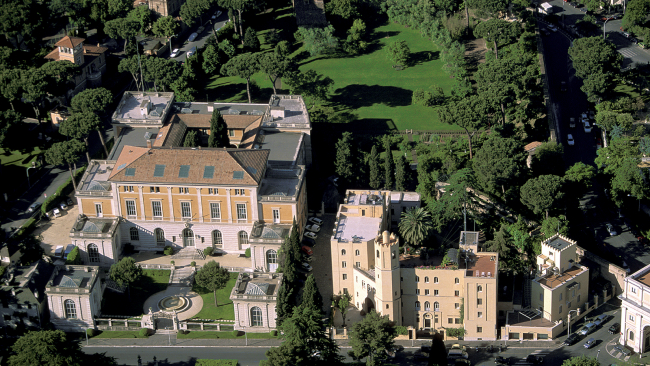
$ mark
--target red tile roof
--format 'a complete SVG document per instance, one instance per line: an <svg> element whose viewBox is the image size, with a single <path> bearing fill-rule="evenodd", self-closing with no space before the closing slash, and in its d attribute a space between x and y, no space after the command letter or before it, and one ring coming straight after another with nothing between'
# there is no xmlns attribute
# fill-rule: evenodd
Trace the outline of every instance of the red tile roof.
<svg viewBox="0 0 650 366"><path fill-rule="evenodd" d="M75 37L65 36L54 45L57 46L65 47L69 48L73 48L82 43L83 43L84 39L84 38Z"/></svg>

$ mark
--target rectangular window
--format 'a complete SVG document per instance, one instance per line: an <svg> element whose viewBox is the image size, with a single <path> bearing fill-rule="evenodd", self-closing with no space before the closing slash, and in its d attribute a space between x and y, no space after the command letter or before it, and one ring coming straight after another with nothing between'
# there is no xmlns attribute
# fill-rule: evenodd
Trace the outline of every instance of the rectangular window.
<svg viewBox="0 0 650 366"><path fill-rule="evenodd" d="M483 313L482 312L478 312L478 318L482 318L483 317Z"/></svg>
<svg viewBox="0 0 650 366"><path fill-rule="evenodd" d="M280 210L278 209L273 209L272 212L273 218L273 222L276 223L280 223Z"/></svg>
<svg viewBox="0 0 650 366"><path fill-rule="evenodd" d="M561 292L559 295L559 301L562 301L563 297L563 295Z"/></svg>
<svg viewBox="0 0 650 366"><path fill-rule="evenodd" d="M235 131L233 129L229 129L228 132L228 133L230 137L234 137L235 135Z"/></svg>
<svg viewBox="0 0 650 366"><path fill-rule="evenodd" d="M347 288L343 288L343 293L345 294L349 294L348 291L348 289Z"/></svg>
<svg viewBox="0 0 650 366"><path fill-rule="evenodd" d="M191 203L186 201L185 202L181 202L181 217L184 218L190 218L192 217L191 210Z"/></svg>
<svg viewBox="0 0 650 366"><path fill-rule="evenodd" d="M425 289L425 295L429 295L429 290L427 289Z"/></svg>
<svg viewBox="0 0 650 366"><path fill-rule="evenodd" d="M636 294L636 288L635 287L631 287L631 292L635 294Z"/></svg>
<svg viewBox="0 0 650 366"><path fill-rule="evenodd" d="M455 292L455 296L458 297L459 297L459 292L457 289Z"/></svg>
<svg viewBox="0 0 650 366"><path fill-rule="evenodd" d="M482 300L483 299L479 298L477 300L477 305L482 305Z"/></svg>
<svg viewBox="0 0 650 366"><path fill-rule="evenodd" d="M237 216L238 220L246 220L247 218L247 213L246 204L237 204L236 206L237 212Z"/></svg>
<svg viewBox="0 0 650 366"><path fill-rule="evenodd" d="M103 217L102 203L97 203L95 204L96 216L99 217Z"/></svg>
<svg viewBox="0 0 650 366"><path fill-rule="evenodd" d="M127 216L136 216L136 208L135 201L131 200L127 200L126 202Z"/></svg>
<svg viewBox="0 0 650 366"><path fill-rule="evenodd" d="M162 218L163 214L161 201L153 201L151 202L152 206L152 214L154 218Z"/></svg>
<svg viewBox="0 0 650 366"><path fill-rule="evenodd" d="M346 268L347 266L346 261L342 261L342 268Z"/></svg>
<svg viewBox="0 0 650 366"><path fill-rule="evenodd" d="M448 324L453 324L453 318L448 318Z"/></svg>
<svg viewBox="0 0 650 366"><path fill-rule="evenodd" d="M434 290L434 296L439 296L439 291L438 290Z"/></svg>
<svg viewBox="0 0 650 366"><path fill-rule="evenodd" d="M155 187L151 186L150 189L150 193L160 193L160 187Z"/></svg>
<svg viewBox="0 0 650 366"><path fill-rule="evenodd" d="M460 318L455 318L455 324L460 324Z"/></svg>
<svg viewBox="0 0 650 366"><path fill-rule="evenodd" d="M539 295L539 301L543 301L543 295L541 292Z"/></svg>
<svg viewBox="0 0 650 366"><path fill-rule="evenodd" d="M580 303L580 294L578 294L577 297L577 302Z"/></svg>
<svg viewBox="0 0 650 366"><path fill-rule="evenodd" d="M633 315L629 315L629 319L630 321L634 321L635 319Z"/></svg>
<svg viewBox="0 0 650 366"><path fill-rule="evenodd" d="M347 280L347 274L343 274L343 276L342 274L343 280Z"/></svg>
<svg viewBox="0 0 650 366"><path fill-rule="evenodd" d="M561 304L559 307L559 313L561 314L563 309Z"/></svg>
<svg viewBox="0 0 650 366"><path fill-rule="evenodd" d="M220 205L221 204L213 202L211 203L210 204L210 211L211 219L219 219L221 218Z"/></svg>
<svg viewBox="0 0 650 366"><path fill-rule="evenodd" d="M178 189L178 193L184 194L188 194L189 192L189 188L187 187L179 187Z"/></svg>
<svg viewBox="0 0 650 366"><path fill-rule="evenodd" d="M360 262L355 262L355 266L359 268L360 268Z"/></svg>
<svg viewBox="0 0 650 366"><path fill-rule="evenodd" d="M567 304L567 308L570 309L571 309L571 304L572 306L571 302L568 302Z"/></svg>
<svg viewBox="0 0 650 366"><path fill-rule="evenodd" d="M455 309L460 309L460 304L459 303L455 303Z"/></svg>
<svg viewBox="0 0 650 366"><path fill-rule="evenodd" d="M420 295L420 289L416 289L416 295Z"/></svg>
<svg viewBox="0 0 650 366"><path fill-rule="evenodd" d="M477 333L482 333L482 327L477 327Z"/></svg>
<svg viewBox="0 0 650 366"><path fill-rule="evenodd" d="M216 188L208 188L208 194L216 194L214 195L218 194L218 189Z"/></svg>
<svg viewBox="0 0 650 366"><path fill-rule="evenodd" d="M133 186L124 186L124 192L134 192L134 190Z"/></svg>

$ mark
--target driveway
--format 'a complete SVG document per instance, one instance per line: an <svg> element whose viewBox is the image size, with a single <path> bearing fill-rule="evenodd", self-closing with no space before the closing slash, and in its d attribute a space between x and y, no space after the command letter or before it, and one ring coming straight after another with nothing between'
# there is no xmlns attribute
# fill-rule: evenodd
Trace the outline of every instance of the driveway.
<svg viewBox="0 0 650 366"><path fill-rule="evenodd" d="M178 47L179 40L175 39L171 42L174 44L174 48L179 48L180 52L178 56L174 59L180 62L184 62L188 51L195 47L198 49L203 48L209 36L213 34L213 29L215 34L217 30L224 26L229 21L227 11L223 11L223 13L215 20L210 19L211 15L207 17L203 24L204 29L200 32L197 31L201 25L198 19L193 29L187 36L195 32L199 33L197 37L194 41L190 42L185 39L182 46Z"/></svg>
<svg viewBox="0 0 650 366"><path fill-rule="evenodd" d="M312 248L314 253L311 263L313 269L312 273L315 277L317 285L323 299L324 308L323 310L326 316L329 317L331 300L333 293L333 287L331 275L332 271L331 256L331 235L334 229L335 214L327 214L320 217L324 222Z"/></svg>

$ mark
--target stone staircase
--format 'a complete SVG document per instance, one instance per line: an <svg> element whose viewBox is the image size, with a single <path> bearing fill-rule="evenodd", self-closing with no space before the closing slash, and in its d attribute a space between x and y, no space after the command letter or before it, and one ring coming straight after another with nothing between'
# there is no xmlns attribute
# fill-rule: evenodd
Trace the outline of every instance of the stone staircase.
<svg viewBox="0 0 650 366"><path fill-rule="evenodd" d="M202 251L194 247L185 247L175 254L170 257L174 260L204 260L205 258Z"/></svg>
<svg viewBox="0 0 650 366"><path fill-rule="evenodd" d="M178 286L191 287L192 285L194 273L193 268L189 266L183 267L176 267L173 272L169 284L171 286Z"/></svg>

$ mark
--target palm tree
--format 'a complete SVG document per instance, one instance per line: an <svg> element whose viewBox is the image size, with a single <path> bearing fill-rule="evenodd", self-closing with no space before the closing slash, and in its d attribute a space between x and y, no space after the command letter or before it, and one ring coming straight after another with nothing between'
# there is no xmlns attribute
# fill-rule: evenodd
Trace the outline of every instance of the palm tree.
<svg viewBox="0 0 650 366"><path fill-rule="evenodd" d="M401 213L401 220L399 224L399 230L401 235L405 240L408 243L412 245L417 245L429 237L433 227L433 223L431 215L425 208L412 208L404 212Z"/></svg>

